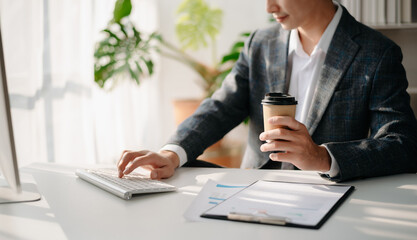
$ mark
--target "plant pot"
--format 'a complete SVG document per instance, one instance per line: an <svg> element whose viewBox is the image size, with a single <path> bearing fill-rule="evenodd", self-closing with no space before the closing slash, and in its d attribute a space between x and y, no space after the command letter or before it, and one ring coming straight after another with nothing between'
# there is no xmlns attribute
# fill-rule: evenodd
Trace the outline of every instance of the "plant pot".
<svg viewBox="0 0 417 240"><path fill-rule="evenodd" d="M234 144L232 146L222 139L217 142L205 150L203 154L197 158L200 160L203 160L209 162L225 167L234 168L239 168L240 166L242 155L242 146L238 144ZM177 126L194 113L199 106L203 100L195 99L183 99L181 100L175 100L173 101L175 120Z"/></svg>
<svg viewBox="0 0 417 240"><path fill-rule="evenodd" d="M180 99L178 100L174 100L173 102L174 110L174 114L176 126L177 126L194 113L201 103L203 101L200 99ZM217 149L221 147L221 140L220 140L208 148L207 150L211 151Z"/></svg>
<svg viewBox="0 0 417 240"><path fill-rule="evenodd" d="M198 99L180 99L178 100L174 100L173 102L174 110L174 114L176 126L177 126L181 123L187 118L193 114L201 103L202 101Z"/></svg>

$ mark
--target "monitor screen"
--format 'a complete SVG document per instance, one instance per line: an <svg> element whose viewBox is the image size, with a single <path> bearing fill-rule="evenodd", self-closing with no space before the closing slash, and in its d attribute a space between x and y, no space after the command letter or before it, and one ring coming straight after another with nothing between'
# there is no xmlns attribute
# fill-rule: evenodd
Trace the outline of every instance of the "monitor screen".
<svg viewBox="0 0 417 240"><path fill-rule="evenodd" d="M21 202L38 200L40 197L39 193L33 191L29 192L25 191L25 188L22 189L22 185L20 181L14 140L10 107L9 96L8 91L3 46L1 28L1 22L0 25L0 168L2 175L0 178L0 203Z"/></svg>
<svg viewBox="0 0 417 240"><path fill-rule="evenodd" d="M11 120L10 106L7 85L6 75L2 42L1 29L0 25L0 79L1 77L0 86L0 150L0 166L3 174L12 189L16 191L20 191L20 184L19 177L17 169L17 164L16 153L14 143L13 132Z"/></svg>

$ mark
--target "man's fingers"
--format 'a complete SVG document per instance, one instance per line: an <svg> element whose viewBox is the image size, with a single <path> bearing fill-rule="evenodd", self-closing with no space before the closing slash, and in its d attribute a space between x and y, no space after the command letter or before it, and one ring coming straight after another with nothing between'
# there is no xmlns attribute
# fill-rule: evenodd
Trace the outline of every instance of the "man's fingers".
<svg viewBox="0 0 417 240"><path fill-rule="evenodd" d="M291 152L295 150L296 145L292 144L291 142L283 141L271 141L271 142L263 144L260 149L263 152L280 151Z"/></svg>
<svg viewBox="0 0 417 240"><path fill-rule="evenodd" d="M119 178L123 177L123 173L125 170L125 168L127 165L131 160L131 156L130 151L125 150L122 154L117 166L118 170L118 174Z"/></svg>
<svg viewBox="0 0 417 240"><path fill-rule="evenodd" d="M268 120L270 124L287 127L290 129L295 130L301 130L301 124L296 120L292 117L286 116L274 116L268 119Z"/></svg>
<svg viewBox="0 0 417 240"><path fill-rule="evenodd" d="M269 156L270 159L274 161L285 162L291 163L295 165L294 162L295 164L296 155L294 153L288 152L280 152L278 153L271 153Z"/></svg>
<svg viewBox="0 0 417 240"><path fill-rule="evenodd" d="M296 140L296 135L295 137L294 131L283 128L276 128L260 134L259 138L261 141L272 140L279 140L292 141Z"/></svg>
<svg viewBox="0 0 417 240"><path fill-rule="evenodd" d="M150 165L145 165L141 166L141 167L146 170L151 171L155 168L154 167Z"/></svg>
<svg viewBox="0 0 417 240"><path fill-rule="evenodd" d="M125 174L122 173L125 171L126 166L138 156L140 156L146 154L146 152L144 151L134 152L125 150L122 155L121 159L120 159L117 168L118 166L119 177L121 177Z"/></svg>
<svg viewBox="0 0 417 240"><path fill-rule="evenodd" d="M172 161L169 154L163 153L157 153L145 150L136 152L128 151L124 151L121 159L118 164L119 177L121 178L124 175L130 174L133 170L139 167L144 167L151 170L151 178L154 179L169 178L174 174L176 166L175 161Z"/></svg>
<svg viewBox="0 0 417 240"><path fill-rule="evenodd" d="M132 152L128 150L124 150L121 155L120 159L118 161L117 166L119 167L123 158L124 157L126 153L130 152Z"/></svg>
<svg viewBox="0 0 417 240"><path fill-rule="evenodd" d="M175 170L176 169L171 168L167 166L165 166L161 168L157 168L153 170L152 170L150 175L151 179L161 179L168 178L172 176Z"/></svg>
<svg viewBox="0 0 417 240"><path fill-rule="evenodd" d="M161 159L154 156L152 156L156 154L145 154L145 155L137 157L132 161L131 160L131 164L124 170L123 174L126 175L130 173L135 169L141 166L148 165L152 166L155 168L159 167L164 166L164 163L162 163Z"/></svg>

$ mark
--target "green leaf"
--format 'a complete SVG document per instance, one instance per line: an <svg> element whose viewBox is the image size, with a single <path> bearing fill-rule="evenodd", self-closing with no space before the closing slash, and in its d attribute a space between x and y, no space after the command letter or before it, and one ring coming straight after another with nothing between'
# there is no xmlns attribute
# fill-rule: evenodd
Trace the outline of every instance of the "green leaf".
<svg viewBox="0 0 417 240"><path fill-rule="evenodd" d="M94 57L98 59L106 56L111 57L113 57L116 53L113 51L96 51L96 54L95 52Z"/></svg>
<svg viewBox="0 0 417 240"><path fill-rule="evenodd" d="M114 73L117 74L121 73L127 70L128 69L128 65L126 62L125 64L120 66L120 67L114 70Z"/></svg>
<svg viewBox="0 0 417 240"><path fill-rule="evenodd" d="M248 125L250 120L250 117L249 116L245 118L243 122L245 125Z"/></svg>
<svg viewBox="0 0 417 240"><path fill-rule="evenodd" d="M99 66L97 63L95 66L95 74L94 72L95 81L102 89L109 78L111 78L114 73L114 66L117 62L114 60L110 61L110 62L103 66Z"/></svg>
<svg viewBox="0 0 417 240"><path fill-rule="evenodd" d="M115 54L114 46L110 45L102 45L97 47L95 53L94 52L94 57L97 59L99 59L105 56L111 56Z"/></svg>
<svg viewBox="0 0 417 240"><path fill-rule="evenodd" d="M129 37L125 29L125 26L121 23L119 22L118 24L122 33L123 33L126 38L128 38Z"/></svg>
<svg viewBox="0 0 417 240"><path fill-rule="evenodd" d="M249 32L245 32L245 33L240 34L239 40L234 43L229 53L228 53L223 56L221 61L220 64L223 64L227 62L231 62L233 63L237 61L244 46L245 38L246 38L251 35L250 34Z"/></svg>
<svg viewBox="0 0 417 240"><path fill-rule="evenodd" d="M102 30L110 35L109 36L115 39L116 39L117 42L120 42L121 41L119 37L114 33L110 30L108 29L104 29L106 30Z"/></svg>
<svg viewBox="0 0 417 240"><path fill-rule="evenodd" d="M140 74L144 73L143 72L142 68L140 67L142 66L140 66L138 61L135 61L135 64L137 69Z"/></svg>
<svg viewBox="0 0 417 240"><path fill-rule="evenodd" d="M238 57L239 59L240 52L235 52L224 56L223 57L221 61L221 65L222 64L229 61L237 61Z"/></svg>
<svg viewBox="0 0 417 240"><path fill-rule="evenodd" d="M152 61L148 60L147 60L143 57L141 57L141 58L145 64L148 70L149 75L152 75L153 73L153 67L154 65Z"/></svg>
<svg viewBox="0 0 417 240"><path fill-rule="evenodd" d="M132 9L132 5L130 0L117 0L115 4L115 6L113 14L113 21L117 23L120 23L121 19L125 17L130 15Z"/></svg>
<svg viewBox="0 0 417 240"><path fill-rule="evenodd" d="M134 34L135 40L135 46L137 46L142 40L141 35L140 37L140 32L136 30L136 29L133 25L132 29Z"/></svg>
<svg viewBox="0 0 417 240"><path fill-rule="evenodd" d="M95 73L100 74L105 71L109 69L107 68L113 67L113 65L117 63L115 60L113 60L108 63L102 66L96 65L96 67L95 65L96 69Z"/></svg>
<svg viewBox="0 0 417 240"><path fill-rule="evenodd" d="M176 24L176 34L184 50L189 49L198 50L199 48L207 46L207 42L216 38L219 33L221 27L223 11L217 8L211 8L204 0L184 0L180 5L177 11L178 16Z"/></svg>
<svg viewBox="0 0 417 240"><path fill-rule="evenodd" d="M97 44L97 49L99 49L107 47L112 47L115 45L110 42L111 37L108 37L104 39Z"/></svg>
<svg viewBox="0 0 417 240"><path fill-rule="evenodd" d="M251 33L249 32L244 32L246 33L243 33L239 36L245 37L245 38L250 36Z"/></svg>
<svg viewBox="0 0 417 240"><path fill-rule="evenodd" d="M233 46L231 51L234 52L240 52L241 50L244 46L244 42L242 41L238 41L240 42L236 42Z"/></svg>
<svg viewBox="0 0 417 240"><path fill-rule="evenodd" d="M154 32L150 35L150 39L155 39L161 42L162 41L163 41L162 35L156 32Z"/></svg>
<svg viewBox="0 0 417 240"><path fill-rule="evenodd" d="M94 54L95 65L94 66L94 75L95 81L100 87L104 87L107 82L111 81L119 75L133 80L139 85L141 77L143 74L152 75L154 71L154 66L152 58L152 51L157 51L157 46L155 45L161 38L159 34L155 32L150 35L143 35L135 26L131 21L119 21L124 17L129 16L131 9L131 5L130 1L125 1L117 0L114 13L124 13L119 15L119 19L115 18L103 31L106 35L104 39L99 42L96 46ZM129 11L122 12L123 8Z"/></svg>
<svg viewBox="0 0 417 240"><path fill-rule="evenodd" d="M131 77L135 79L135 80L138 85L140 84L139 79L139 78L138 74L134 71L132 69L130 66L131 65L127 65L128 70L130 73Z"/></svg>

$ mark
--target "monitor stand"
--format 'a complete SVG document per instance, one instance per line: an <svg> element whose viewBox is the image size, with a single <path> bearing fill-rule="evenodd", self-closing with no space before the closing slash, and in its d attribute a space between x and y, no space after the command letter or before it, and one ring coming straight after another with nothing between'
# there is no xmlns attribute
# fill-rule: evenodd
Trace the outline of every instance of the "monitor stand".
<svg viewBox="0 0 417 240"><path fill-rule="evenodd" d="M9 187L6 181L2 178L0 178L0 204L12 203L27 202L37 201L41 199L41 197L39 193L35 184L31 183L21 183L21 189L20 193L18 193Z"/></svg>

